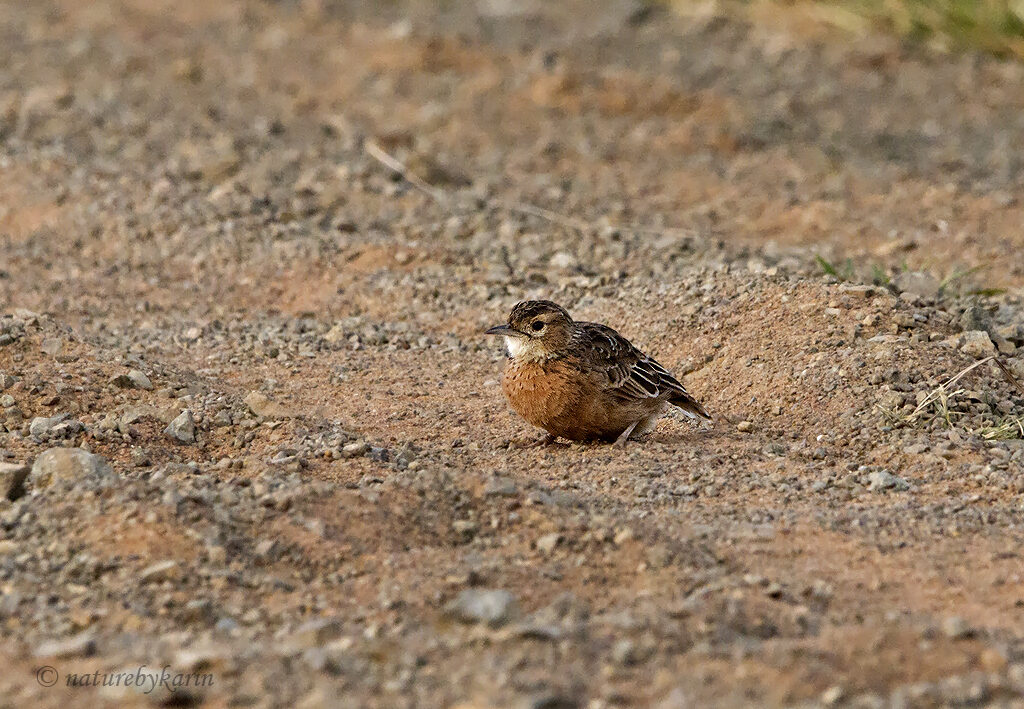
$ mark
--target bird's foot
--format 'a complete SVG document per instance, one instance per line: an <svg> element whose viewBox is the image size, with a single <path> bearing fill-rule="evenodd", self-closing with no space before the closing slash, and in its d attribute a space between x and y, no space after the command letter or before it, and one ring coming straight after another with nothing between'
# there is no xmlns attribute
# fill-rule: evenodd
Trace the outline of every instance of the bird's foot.
<svg viewBox="0 0 1024 709"><path fill-rule="evenodd" d="M543 448L552 445L557 441L557 437L551 434L547 434L537 439L520 439L515 441L515 445L517 448L526 449Z"/></svg>
<svg viewBox="0 0 1024 709"><path fill-rule="evenodd" d="M546 447L555 444L557 440L557 436L550 434L546 434L540 438L535 440L529 447L539 448Z"/></svg>

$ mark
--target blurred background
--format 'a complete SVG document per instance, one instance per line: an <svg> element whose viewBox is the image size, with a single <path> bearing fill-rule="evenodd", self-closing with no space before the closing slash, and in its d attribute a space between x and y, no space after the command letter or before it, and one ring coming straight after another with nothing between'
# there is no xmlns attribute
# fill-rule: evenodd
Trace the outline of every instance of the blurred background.
<svg viewBox="0 0 1024 709"><path fill-rule="evenodd" d="M446 239L466 250L483 273L526 281L547 271L555 254L568 271L657 273L661 263L710 251L754 249L767 266L806 267L881 284L905 270L926 270L942 281L989 290L1022 284L1021 245L1022 30L1019 1L677 2L339 2L334 1L193 3L104 1L81 6L51 1L11 7L4 24L0 127L7 153L0 230L8 239L8 262L40 264L48 226L80 244L78 266L101 257L130 266L132 277L102 286L132 293L154 279L198 278L216 291L263 280L300 254L302 267L329 279L320 257L335 257L344 242ZM47 270L19 296L44 307L69 296L54 284L69 282L94 292L86 277L60 268ZM334 288L318 293L270 284L272 301L333 307ZM208 244L201 236L231 219L233 233ZM244 225L271 221L258 235ZM88 239L95 230L125 236ZM0 293L12 297L10 280L0 282ZM436 190L416 188L402 173ZM112 200L127 210L99 208Z"/></svg>

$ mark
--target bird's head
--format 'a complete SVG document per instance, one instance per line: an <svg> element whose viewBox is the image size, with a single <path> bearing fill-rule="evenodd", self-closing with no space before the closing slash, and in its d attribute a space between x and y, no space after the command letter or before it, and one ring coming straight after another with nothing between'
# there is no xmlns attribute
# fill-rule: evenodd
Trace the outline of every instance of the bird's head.
<svg viewBox="0 0 1024 709"><path fill-rule="evenodd" d="M566 310L552 301L523 301L514 306L509 316L507 324L493 327L486 331L487 334L503 336L510 358L542 361L556 356L569 345L573 334L574 322Z"/></svg>

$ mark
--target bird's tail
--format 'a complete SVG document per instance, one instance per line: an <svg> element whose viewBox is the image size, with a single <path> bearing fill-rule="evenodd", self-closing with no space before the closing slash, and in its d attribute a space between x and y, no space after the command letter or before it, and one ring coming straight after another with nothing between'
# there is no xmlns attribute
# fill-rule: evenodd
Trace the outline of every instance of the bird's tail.
<svg viewBox="0 0 1024 709"><path fill-rule="evenodd" d="M689 417L711 421L712 417L701 404L694 399L688 392L674 392L672 397L669 399L669 403L678 407Z"/></svg>

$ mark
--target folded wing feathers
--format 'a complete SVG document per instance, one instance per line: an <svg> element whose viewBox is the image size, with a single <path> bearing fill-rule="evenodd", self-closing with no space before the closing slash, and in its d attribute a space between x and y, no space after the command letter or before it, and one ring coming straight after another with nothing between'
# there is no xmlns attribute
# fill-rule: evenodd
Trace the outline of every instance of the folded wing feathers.
<svg viewBox="0 0 1024 709"><path fill-rule="evenodd" d="M581 323L596 365L604 368L612 389L611 393L623 399L657 398L667 392L675 392L689 397L685 389L668 371L652 358L648 357L615 331L602 325L591 323Z"/></svg>

